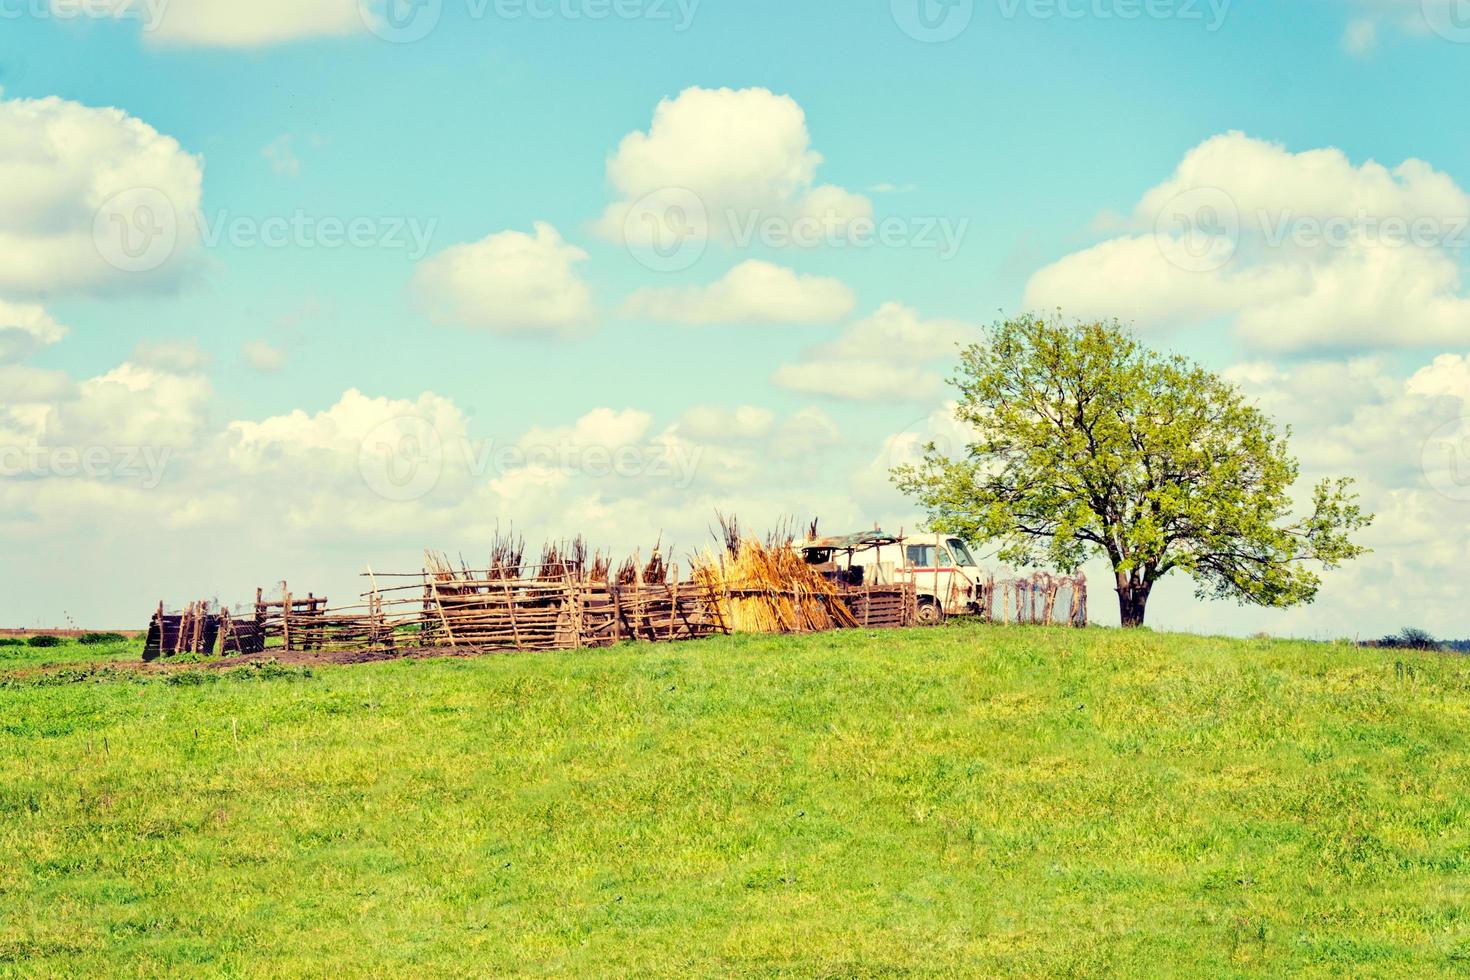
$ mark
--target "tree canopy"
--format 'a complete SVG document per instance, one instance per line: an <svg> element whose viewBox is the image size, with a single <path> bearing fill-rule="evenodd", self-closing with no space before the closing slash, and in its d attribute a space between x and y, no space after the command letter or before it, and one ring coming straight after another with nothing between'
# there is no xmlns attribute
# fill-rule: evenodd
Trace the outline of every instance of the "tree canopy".
<svg viewBox="0 0 1470 980"><path fill-rule="evenodd" d="M1176 569L1193 577L1199 597L1232 597L1244 603L1280 607L1313 601L1321 583L1311 564L1332 568L1365 552L1351 537L1373 521L1357 504L1350 478L1323 480L1313 488L1303 516L1293 519L1290 491L1298 476L1298 462L1288 453L1288 435L1223 378L1181 357L1160 355L1142 345L1116 321L1080 323L1026 316L992 326L985 341L965 349L953 384L960 394L955 418L974 431L974 439L959 458L945 457L931 443L921 464L896 468L894 482L923 505L934 530L997 545L1000 559L1017 564L1046 564L1069 573L1094 555L1106 556L1114 570L1123 625L1142 625L1149 593L1161 577Z"/></svg>

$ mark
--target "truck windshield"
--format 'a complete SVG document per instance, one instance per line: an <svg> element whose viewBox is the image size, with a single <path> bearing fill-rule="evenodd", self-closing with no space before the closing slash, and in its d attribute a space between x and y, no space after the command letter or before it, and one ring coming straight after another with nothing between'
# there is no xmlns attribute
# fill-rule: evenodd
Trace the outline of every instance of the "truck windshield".
<svg viewBox="0 0 1470 980"><path fill-rule="evenodd" d="M955 557L959 565L964 566L975 566L976 562L968 550L964 542L956 538L950 538L947 542Z"/></svg>

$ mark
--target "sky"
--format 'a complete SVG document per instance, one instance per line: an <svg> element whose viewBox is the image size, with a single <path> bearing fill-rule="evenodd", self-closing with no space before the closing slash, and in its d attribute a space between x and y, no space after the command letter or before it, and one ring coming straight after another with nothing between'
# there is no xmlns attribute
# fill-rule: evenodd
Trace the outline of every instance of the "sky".
<svg viewBox="0 0 1470 980"><path fill-rule="evenodd" d="M1459 0L805 0L0 0L0 576L0 625L137 627L157 601L244 600L276 584L350 600L374 571L417 570L426 547L481 564L497 531L534 543L576 535L617 554L661 545L677 559L708 546L718 511L757 529L819 517L826 531L919 527L923 517L886 476L927 442L962 447L944 377L987 324L1025 311L1123 319L1154 347L1183 353L1226 375L1292 432L1303 480L1352 475L1377 522L1363 537L1373 554L1326 575L1314 605L1271 611L1196 599L1189 579L1166 578L1149 609L1154 627L1216 633L1374 637L1410 624L1447 636L1470 635L1460 577L1470 543L1470 193L1470 131L1445 114L1470 81L1470 6ZM1118 621L1106 568L1090 565L1094 619Z"/></svg>

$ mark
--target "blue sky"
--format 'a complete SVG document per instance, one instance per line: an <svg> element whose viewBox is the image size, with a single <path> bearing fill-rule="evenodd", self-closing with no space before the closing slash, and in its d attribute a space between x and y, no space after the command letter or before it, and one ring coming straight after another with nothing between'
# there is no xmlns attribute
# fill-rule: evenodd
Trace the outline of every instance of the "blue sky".
<svg viewBox="0 0 1470 980"><path fill-rule="evenodd" d="M124 1L123 17L62 16L59 0L23 0L0 19L0 107L56 96L72 125L116 131L94 111L113 106L154 135L110 149L27 134L28 116L0 131L0 166L45 152L76 156L51 171L96 176L153 153L193 160L203 183L179 208L255 232L273 220L368 221L380 238L403 224L428 232L422 255L411 240L329 248L299 237L279 247L228 240L178 250L164 270L81 282L41 270L0 278L0 301L43 311L66 332L14 360L0 434L14 447L133 446L154 427L171 463L156 487L74 477L49 463L1 479L0 529L20 547L54 555L35 575L7 562L0 618L31 625L69 614L93 625L126 625L159 598L236 597L285 575L339 594L368 560L414 568L424 545L474 554L498 520L538 539L586 531L596 544L646 548L661 531L694 548L717 503L759 523L786 512L844 525L914 521L916 514L872 477L899 435L942 429L945 394L931 385L962 330L1040 304L1128 318L1154 341L1230 372L1323 452L1304 453L1304 470L1373 476L1369 504L1388 507L1374 564L1332 577L1316 609L1270 614L1195 602L1178 582L1160 600L1163 625L1200 630L1370 634L1413 622L1465 634L1455 593L1408 606L1384 576L1436 593L1454 555L1423 552L1470 543L1464 502L1440 492L1411 456L1466 409L1455 373L1470 344L1461 306L1464 244L1438 242L1380 276L1382 296L1361 294L1357 258L1248 248L1197 288L1106 273L1094 248L1149 232L1143 205L1152 188L1191 189L1191 159L1251 217L1253 203L1321 221L1325 204L1271 196L1339 186L1345 210L1423 208L1450 222L1470 181L1469 134L1444 114L1465 86L1470 47L1435 32L1452 0L1304 0L1275 4L1159 0L1132 19L1129 0L958 0L969 26L942 44L906 35L904 1L633 3L637 18L571 18L597 0L567 0L543 18L444 0L434 29L413 43L388 43L364 25L381 22L381 0L310 0L242 13L221 0L170 0L147 32ZM705 181L781 125L820 163L771 209L824 185L879 220L964 230L952 256L923 246L787 248L713 240L690 269L651 271L598 220L623 197L613 176L625 138L652 130L661 101L689 109L637 169L680 175L682 153L709 154ZM523 495L478 466L409 502L366 497L351 439L428 398L474 441L514 444L557 430L557 440L701 446L702 475L683 486L574 473ZM902 379L880 378L865 397L831 393L814 366L886 303L907 310ZM541 223L559 243L548 283L508 296L474 284L523 278L505 250L452 251L487 241L522 249ZM700 131L693 92L726 90L748 130ZM13 189L0 234L15 249L41 233ZM79 553L123 584L80 594L72 579ZM791 278L740 280L718 295L699 291L749 262ZM705 195L748 203L759 161ZM1334 304L1379 311L1381 326L1333 328ZM1435 276L1433 329L1402 299ZM59 216L76 184L30 175ZM224 533L255 543L211 561L207 541ZM783 320L784 289L812 304L800 323ZM747 407L745 429L711 413ZM1431 177L1394 171L1406 160L1423 161ZM353 389L379 407L343 407ZM1339 151L1340 165L1317 167L1322 151ZM1099 581L1097 611L1115 616ZM475 273L456 279L451 255Z"/></svg>

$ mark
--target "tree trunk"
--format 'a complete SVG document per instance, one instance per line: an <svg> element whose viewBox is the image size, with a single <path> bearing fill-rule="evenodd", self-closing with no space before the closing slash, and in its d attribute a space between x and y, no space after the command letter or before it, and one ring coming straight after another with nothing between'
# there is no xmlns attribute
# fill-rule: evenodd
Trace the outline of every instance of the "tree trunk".
<svg viewBox="0 0 1470 980"><path fill-rule="evenodd" d="M1136 580L1125 573L1119 572L1117 576L1117 591L1119 599L1121 625L1125 628L1132 628L1144 625L1146 607L1152 584L1144 580Z"/></svg>

